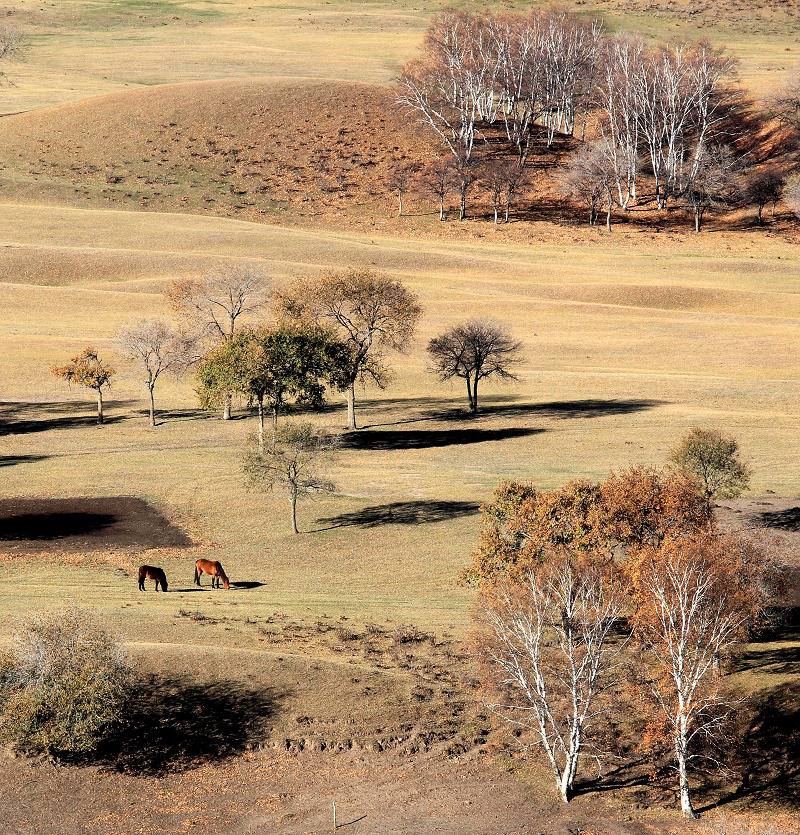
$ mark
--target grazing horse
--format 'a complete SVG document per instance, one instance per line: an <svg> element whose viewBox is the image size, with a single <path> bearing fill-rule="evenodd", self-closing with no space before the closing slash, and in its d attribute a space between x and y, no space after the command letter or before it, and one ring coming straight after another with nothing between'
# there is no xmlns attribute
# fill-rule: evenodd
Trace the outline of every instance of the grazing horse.
<svg viewBox="0 0 800 835"><path fill-rule="evenodd" d="M219 587L220 580L225 589L229 589L229 580L220 562L203 559L198 559L195 564L195 569L194 582L200 587L200 578L203 573L208 574L212 579L212 587Z"/></svg>
<svg viewBox="0 0 800 835"><path fill-rule="evenodd" d="M155 581L155 590L158 591L160 586L162 591L166 592L168 589L168 581L162 568L147 565L139 566L138 575L138 583L140 591L145 591L145 580L150 579Z"/></svg>

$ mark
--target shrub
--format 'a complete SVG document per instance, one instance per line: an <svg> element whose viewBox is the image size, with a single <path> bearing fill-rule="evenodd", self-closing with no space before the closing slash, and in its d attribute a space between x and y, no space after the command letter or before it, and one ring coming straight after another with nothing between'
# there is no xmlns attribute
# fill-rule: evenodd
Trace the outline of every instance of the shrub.
<svg viewBox="0 0 800 835"><path fill-rule="evenodd" d="M21 620L13 636L11 649L0 657L0 742L11 743L16 749L29 753L55 754L92 751L106 727L118 718L129 687L130 671L129 661L121 644L105 627L96 615L73 606Z"/></svg>

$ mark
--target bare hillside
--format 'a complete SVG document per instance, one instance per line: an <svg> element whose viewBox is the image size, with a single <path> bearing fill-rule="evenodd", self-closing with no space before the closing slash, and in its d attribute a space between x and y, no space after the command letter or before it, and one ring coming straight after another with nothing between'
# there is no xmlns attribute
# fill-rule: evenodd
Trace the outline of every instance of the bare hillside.
<svg viewBox="0 0 800 835"><path fill-rule="evenodd" d="M0 124L0 147L7 149L0 184L0 195L7 199L102 203L133 208L166 208L256 218L266 215L285 218L346 213L358 217L370 203L386 202L384 181L400 159L424 153L419 141L392 103L391 91L374 85L339 82L236 80L162 86L111 94L4 118Z"/></svg>

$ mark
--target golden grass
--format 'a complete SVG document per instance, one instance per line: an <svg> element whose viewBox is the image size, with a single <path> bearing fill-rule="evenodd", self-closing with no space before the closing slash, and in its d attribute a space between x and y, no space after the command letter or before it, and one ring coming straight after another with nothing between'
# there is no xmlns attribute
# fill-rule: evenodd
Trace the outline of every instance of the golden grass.
<svg viewBox="0 0 800 835"><path fill-rule="evenodd" d="M421 296L426 315L410 356L394 360L398 378L386 392L364 391L360 422L389 433L388 449L342 451L335 469L340 493L300 509L303 529L331 527L315 520L395 502L483 502L501 478L529 478L548 488L575 476L600 477L611 468L639 462L659 463L686 428L699 422L734 432L755 469L753 490L796 495L792 459L798 423L800 312L797 250L779 239L717 233L679 241L575 229L569 245L558 243L560 230L537 225L542 242L528 246L503 240L502 231L475 243L382 238L363 234L298 230L199 216L10 205L0 207L0 235L6 255L0 301L6 314L0 336L0 371L7 400L34 401L17 410L17 418L58 420L65 411L49 412L46 401L75 401L73 415L91 414L91 400L48 375L50 365L90 342L112 357L111 334L128 318L164 312L160 292L173 274L205 269L213 261L257 260L280 282L292 276L343 264L375 265L401 278ZM143 392L132 370L121 361L108 413L123 420L103 427L54 428L3 437L2 455L44 456L3 468L6 495L143 495L168 511L190 518L200 535L213 541L232 578L266 582L261 590L226 594L259 616L279 608L298 613L339 612L366 619L413 620L436 627L464 628L473 594L454 583L476 540L480 517L471 514L418 525L341 526L291 537L284 498L248 494L240 484L237 455L254 420L168 419L154 431L145 426ZM425 372L424 344L445 324L469 315L493 315L508 321L525 344L527 358L518 385L486 386L486 405L509 406L467 425L485 434L457 444L446 434L466 426L443 418L442 412L463 406L461 387L439 384ZM59 600L63 594L50 567L26 563L20 584L2 586L6 614ZM102 568L103 583L72 578L69 594L115 613L135 592L133 581ZM162 409L194 408L190 381L165 380L156 397ZM181 599L148 597L148 620L133 631L157 635ZM344 422L341 408L311 418L337 428ZM42 283L26 267L29 253L55 283ZM167 573L190 576L191 563L175 559Z"/></svg>

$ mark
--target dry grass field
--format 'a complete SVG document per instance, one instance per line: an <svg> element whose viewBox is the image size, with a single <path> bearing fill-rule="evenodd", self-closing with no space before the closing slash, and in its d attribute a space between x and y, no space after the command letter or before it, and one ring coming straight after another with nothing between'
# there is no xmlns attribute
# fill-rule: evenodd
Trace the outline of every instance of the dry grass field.
<svg viewBox="0 0 800 835"><path fill-rule="evenodd" d="M111 762L112 772L65 768L63 776L94 814L87 826L42 801L49 778L43 765L31 790L18 763L3 764L8 795L28 790L29 811L14 824L21 831L127 832L127 807L110 798L154 790L159 800L139 831L319 831L331 792L348 792L361 779L353 807L378 804L355 831L425 831L386 800L385 766L444 831L529 831L522 817L505 817L514 785L545 786L538 771L501 775L494 800L478 800L462 829L446 828L466 807L449 762L457 755L469 760L469 787L481 788L479 748L490 723L474 703L462 647L476 593L455 583L477 541L481 505L503 478L531 479L544 488L637 463L660 464L686 428L699 424L733 432L754 469L750 501L772 494L795 506L800 415L800 260L796 231L784 214L764 232L742 220L695 236L674 224L660 232L621 225L612 233L534 218L496 230L484 221L440 224L424 205L400 219L373 183L412 143L397 114L376 125L390 79L416 46L437 4L313 2L297 8L272 2L20 0L7 18L32 34L27 60L9 68L17 86L4 91L0 132L0 500L138 496L191 540L182 543L104 537L102 520L25 548L0 524L0 628L7 635L15 616L72 602L97 608L129 642L143 672L152 675L155 706L210 694L229 727L243 714L265 716L266 728L246 727L224 747L218 737L171 748L172 777L158 772L158 738L138 760ZM300 506L300 536L290 534L286 499L243 490L238 455L256 420L241 408L229 424L198 410L191 379L165 379L156 392L161 425L148 428L144 385L114 351L112 334L129 319L166 313L162 294L169 281L233 262L262 264L277 284L339 265L372 266L403 280L420 298L425 312L411 353L393 358L395 377L388 389L359 391L360 432L347 439L333 466L336 494ZM776 83L800 55L794 4L750 9L681 3L589 1L579 10L609 12L609 23L655 35L684 34L722 38L742 60L742 75L756 96ZM519 383L485 387L481 416L466 421L461 388L439 384L426 369L424 346L445 325L474 314L507 320L526 348ZM657 789L577 801L573 819L536 797L549 833L596 822L598 832L666 832L678 819L646 808L666 799ZM736 676L742 687L790 700L800 686L796 634L783 642L752 645ZM90 343L118 367L103 427L94 426L92 398L52 377L48 370ZM339 167L366 132L377 172L354 175L342 191L321 189L313 167L325 150ZM786 786L739 798L733 809L786 810L796 779L796 749L786 749ZM199 553L222 561L234 585L228 592L192 588L192 563ZM144 561L164 566L172 588L168 595L139 594L133 569ZM294 760L300 739L306 748L353 748L349 759L310 759L317 783ZM335 430L345 426L344 404L333 397L325 411L306 417ZM276 762L246 750L260 740L291 740ZM217 806L190 782L198 762L202 777L223 783ZM454 791L427 805L420 799L433 773ZM415 766L375 761L377 746L417 758ZM258 157L270 179L266 192L251 189ZM407 642L394 632L407 623L426 633ZM192 718L176 708L174 726L190 728ZM354 118L358 133L342 135Z"/></svg>

